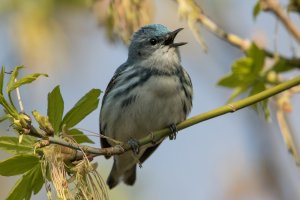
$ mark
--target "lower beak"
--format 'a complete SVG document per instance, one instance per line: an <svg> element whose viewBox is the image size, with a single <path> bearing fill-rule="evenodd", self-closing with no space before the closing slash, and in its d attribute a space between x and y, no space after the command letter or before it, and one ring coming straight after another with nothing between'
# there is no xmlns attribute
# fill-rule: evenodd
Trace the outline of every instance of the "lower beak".
<svg viewBox="0 0 300 200"><path fill-rule="evenodd" d="M166 38L164 42L164 45L169 45L171 47L176 47L181 46L187 44L186 42L174 43L174 40L177 34L182 30L184 29L182 28L180 28L176 30L167 34Z"/></svg>

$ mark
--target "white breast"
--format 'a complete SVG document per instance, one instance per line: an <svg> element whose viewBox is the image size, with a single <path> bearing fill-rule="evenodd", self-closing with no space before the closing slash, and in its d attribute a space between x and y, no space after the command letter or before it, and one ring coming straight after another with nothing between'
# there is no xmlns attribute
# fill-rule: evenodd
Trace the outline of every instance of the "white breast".
<svg viewBox="0 0 300 200"><path fill-rule="evenodd" d="M121 107L122 101L121 98L117 105L111 106L110 113L106 116L108 121L109 126L107 132L110 132L111 137L122 141L126 141L131 137L139 139L156 130L167 127L172 124L177 123L184 120L186 116L183 110L182 104L184 96L184 92L180 90L180 85L179 81L175 76L167 77L153 76L143 86L135 88L129 95L136 95L135 102L123 108Z"/></svg>

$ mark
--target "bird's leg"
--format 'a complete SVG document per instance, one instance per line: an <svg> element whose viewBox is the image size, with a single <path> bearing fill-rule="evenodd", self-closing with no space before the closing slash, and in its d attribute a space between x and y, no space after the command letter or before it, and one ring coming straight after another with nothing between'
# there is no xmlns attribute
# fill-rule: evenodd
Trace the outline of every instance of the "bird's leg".
<svg viewBox="0 0 300 200"><path fill-rule="evenodd" d="M134 138L130 137L127 143L131 146L132 151L136 154L140 153L139 152L139 146L140 148L138 140Z"/></svg>
<svg viewBox="0 0 300 200"><path fill-rule="evenodd" d="M169 135L169 139L171 140L175 140L176 139L176 135L178 132L177 128L175 124L171 124L169 127L169 129L170 129L172 133Z"/></svg>

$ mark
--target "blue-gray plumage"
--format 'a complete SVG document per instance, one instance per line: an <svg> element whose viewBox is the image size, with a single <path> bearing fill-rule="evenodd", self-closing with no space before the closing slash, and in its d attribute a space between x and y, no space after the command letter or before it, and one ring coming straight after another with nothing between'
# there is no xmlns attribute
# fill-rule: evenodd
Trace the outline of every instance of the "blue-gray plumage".
<svg viewBox="0 0 300 200"><path fill-rule="evenodd" d="M125 142L130 140L131 138L140 139L154 131L174 125L184 120L191 111L193 94L191 81L188 74L181 65L180 57L178 47L187 43L173 43L178 32L183 29L178 29L172 32L168 30L165 26L158 24L152 24L143 27L134 33L129 49L128 57L127 61L118 68L107 87L103 98L100 116L100 133L114 139ZM108 187L113 188L122 180L129 185L133 185L136 178L136 167L137 161L143 162L149 157L162 141L159 141L156 145L150 144L141 147L139 152L135 155L131 152L127 152L120 155L115 155L112 169L107 181ZM102 137L101 142L102 147L109 147L116 144Z"/></svg>

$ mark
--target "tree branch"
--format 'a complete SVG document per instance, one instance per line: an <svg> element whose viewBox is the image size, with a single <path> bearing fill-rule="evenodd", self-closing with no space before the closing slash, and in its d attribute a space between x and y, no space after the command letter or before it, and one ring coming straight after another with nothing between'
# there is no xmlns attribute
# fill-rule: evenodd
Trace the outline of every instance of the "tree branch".
<svg viewBox="0 0 300 200"><path fill-rule="evenodd" d="M294 24L288 17L284 12L283 8L280 5L278 1L279 0L261 0L261 1L263 4L264 9L270 11L274 14L275 14L277 18L281 21L288 31L300 42L300 32L296 26Z"/></svg>
<svg viewBox="0 0 300 200"><path fill-rule="evenodd" d="M197 22L201 24L208 30L221 39L230 44L238 48L242 51L245 52L250 48L252 41L241 37L232 33L227 32L224 30L219 26L212 20L207 16L205 14L197 3L192 0L177 0L177 2L179 6L179 14L183 17L187 19L188 21ZM277 53L272 52L266 49L263 49L268 57L269 57L273 58L277 56L281 59L285 60L288 65L292 65L296 68L300 68L300 59L298 58L288 58Z"/></svg>
<svg viewBox="0 0 300 200"><path fill-rule="evenodd" d="M234 34L226 32L221 28L213 21L208 17L206 16L200 6L193 0L177 0L178 5L178 9L179 15L187 20L189 24L194 24L192 23L198 22L218 37L234 46L235 46L243 51L246 51L251 45L251 41L246 39L244 39Z"/></svg>
<svg viewBox="0 0 300 200"><path fill-rule="evenodd" d="M300 84L300 76L280 84L257 94L235 102L226 105L204 113L193 117L186 120L176 125L178 131L210 119L229 113L234 112L248 106L252 105L277 94L283 91L293 87ZM112 155L121 154L131 149L130 145L126 143L107 148L98 148L66 142L64 139L50 137L45 139L51 144L56 144L71 148L76 150L83 151L88 154L94 154L94 156L105 155ZM156 131L143 138L138 141L139 145L141 146L159 141L169 135L172 132L167 128L160 130Z"/></svg>

